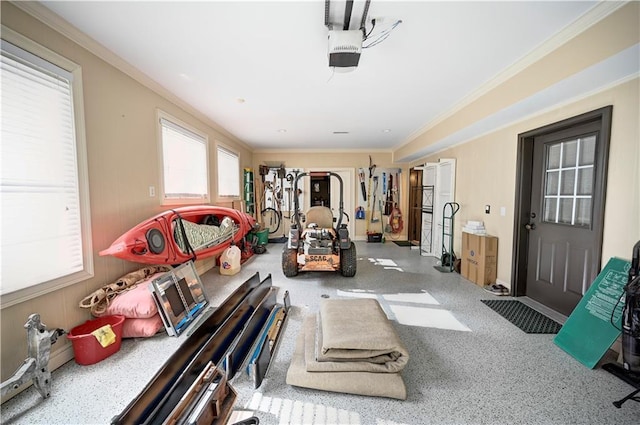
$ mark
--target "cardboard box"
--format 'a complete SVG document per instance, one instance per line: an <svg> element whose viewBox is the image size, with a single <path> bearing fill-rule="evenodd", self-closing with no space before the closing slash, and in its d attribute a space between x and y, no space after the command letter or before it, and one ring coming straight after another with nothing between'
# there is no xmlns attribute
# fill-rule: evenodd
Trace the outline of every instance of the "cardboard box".
<svg viewBox="0 0 640 425"><path fill-rule="evenodd" d="M465 278L475 283L480 286L485 286L495 283L497 275L497 254L498 242L497 238L493 236L479 235L462 232L462 250L461 275Z"/></svg>

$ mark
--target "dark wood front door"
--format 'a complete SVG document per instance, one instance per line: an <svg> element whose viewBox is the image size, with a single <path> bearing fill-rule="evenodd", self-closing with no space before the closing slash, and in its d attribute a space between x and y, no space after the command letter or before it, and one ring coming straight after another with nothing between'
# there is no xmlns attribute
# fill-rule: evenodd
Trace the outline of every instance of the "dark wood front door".
<svg viewBox="0 0 640 425"><path fill-rule="evenodd" d="M419 244L421 239L422 216L421 211L422 201L422 190L420 189L422 184L422 170L417 170L412 167L410 171L409 192L409 209L408 232L408 241Z"/></svg>
<svg viewBox="0 0 640 425"><path fill-rule="evenodd" d="M529 136L530 150L530 198L522 202L529 207L521 210L520 227L520 237L526 240L523 246L526 250L526 269L525 291L519 292L567 316L572 312L599 272L602 240L605 186L608 151L609 123L605 123L601 116L589 116L584 119L559 123Z"/></svg>

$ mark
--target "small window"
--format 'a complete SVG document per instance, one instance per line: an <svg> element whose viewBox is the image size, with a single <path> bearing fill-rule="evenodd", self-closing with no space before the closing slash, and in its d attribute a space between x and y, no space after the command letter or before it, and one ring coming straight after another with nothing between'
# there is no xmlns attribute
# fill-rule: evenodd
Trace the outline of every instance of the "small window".
<svg viewBox="0 0 640 425"><path fill-rule="evenodd" d="M90 278L93 274L87 169L82 96L81 69L78 65L2 26L0 75L2 96L1 101L2 113L0 154L2 171L0 183L2 265L0 294L3 308ZM37 266L33 267L32 261L37 261Z"/></svg>
<svg viewBox="0 0 640 425"><path fill-rule="evenodd" d="M591 203L593 192L593 177L595 158L595 151L596 135L551 144L546 147L546 173L544 195L544 222L563 224L584 227L589 227L591 223L592 212Z"/></svg>
<svg viewBox="0 0 640 425"><path fill-rule="evenodd" d="M240 177L239 154L219 145L217 147L217 161L218 183L218 198L227 200L241 197L240 196Z"/></svg>
<svg viewBox="0 0 640 425"><path fill-rule="evenodd" d="M158 120L160 128L160 141L162 185L161 194L163 204L182 204L205 203L210 201L208 179L208 143L207 136L192 128L163 112L158 111Z"/></svg>

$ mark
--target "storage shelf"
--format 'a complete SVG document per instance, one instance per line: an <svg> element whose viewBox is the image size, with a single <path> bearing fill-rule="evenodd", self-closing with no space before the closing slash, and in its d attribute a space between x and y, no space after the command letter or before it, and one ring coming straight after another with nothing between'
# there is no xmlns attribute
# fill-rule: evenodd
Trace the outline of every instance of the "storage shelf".
<svg viewBox="0 0 640 425"><path fill-rule="evenodd" d="M416 191L415 195L421 194L422 205L418 207L413 207L413 211L419 211L422 215L422 225L420 230L421 234L419 242L419 251L422 255L423 247L425 252L431 252L433 240L432 234L433 230L433 215L434 193L434 185L419 185L417 186L412 186L411 190ZM430 223L431 225L429 230L424 230L424 222ZM423 240L429 241L427 245L423 245Z"/></svg>
<svg viewBox="0 0 640 425"><path fill-rule="evenodd" d="M254 174L251 168L244 168L244 198L246 206L246 213L253 215L255 212L255 199L254 178Z"/></svg>

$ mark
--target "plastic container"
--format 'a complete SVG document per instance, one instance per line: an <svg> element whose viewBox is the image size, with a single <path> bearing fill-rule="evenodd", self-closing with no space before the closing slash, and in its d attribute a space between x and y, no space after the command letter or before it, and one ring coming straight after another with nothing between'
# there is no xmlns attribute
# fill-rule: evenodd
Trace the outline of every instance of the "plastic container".
<svg viewBox="0 0 640 425"><path fill-rule="evenodd" d="M235 245L231 245L223 252L220 258L220 265L219 269L221 275L233 275L239 272L241 267L240 263L241 257L241 252L239 248Z"/></svg>
<svg viewBox="0 0 640 425"><path fill-rule="evenodd" d="M269 231L268 229L264 229L256 232L257 240L257 244L260 245L267 245L268 243L269 235Z"/></svg>
<svg viewBox="0 0 640 425"><path fill-rule="evenodd" d="M125 317L120 315L112 315L86 321L84 324L74 327L67 335L67 339L71 340L75 356L76 363L83 365L90 365L101 361L120 350L122 339L122 329ZM112 329L116 336L115 342L105 347L100 344L92 332L106 325L111 325Z"/></svg>
<svg viewBox="0 0 640 425"><path fill-rule="evenodd" d="M382 233L368 233L367 236L367 242L372 243L378 243L382 242Z"/></svg>

